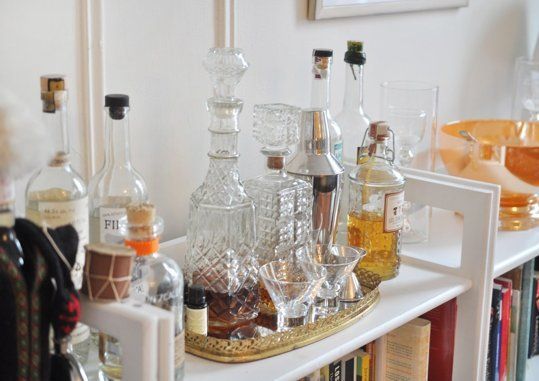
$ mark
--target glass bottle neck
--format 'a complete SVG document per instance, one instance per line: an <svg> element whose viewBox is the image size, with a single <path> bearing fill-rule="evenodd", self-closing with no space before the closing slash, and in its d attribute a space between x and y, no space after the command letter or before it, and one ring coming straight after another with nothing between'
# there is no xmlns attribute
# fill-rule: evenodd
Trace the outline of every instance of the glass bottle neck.
<svg viewBox="0 0 539 381"><path fill-rule="evenodd" d="M129 167L131 166L129 140L129 126L127 114L123 119L113 119L109 116L106 123L107 139L105 155L105 164L111 166L122 166Z"/></svg>
<svg viewBox="0 0 539 381"><path fill-rule="evenodd" d="M379 162L387 162L388 164L392 164L392 159L389 155L388 147L389 141L385 140L380 141L375 141L370 144L368 148L367 154L368 154L370 160L373 160Z"/></svg>
<svg viewBox="0 0 539 381"><path fill-rule="evenodd" d="M363 65L351 64L346 63L345 86L345 91L343 103L343 108L351 111L363 113L363 98L364 94L363 81Z"/></svg>
<svg viewBox="0 0 539 381"><path fill-rule="evenodd" d="M67 106L65 102L53 112L43 112L43 121L52 137L56 157L69 155L69 138L67 126Z"/></svg>
<svg viewBox="0 0 539 381"><path fill-rule="evenodd" d="M243 105L242 101L236 98L210 98L207 102L207 106L211 116L209 130L211 134L211 141L210 150L207 155L214 159L230 159L238 157L237 144L237 136L239 132L238 121L238 117Z"/></svg>
<svg viewBox="0 0 539 381"><path fill-rule="evenodd" d="M323 109L328 110L330 106L330 86L331 68L329 67L324 70L318 70L313 67L313 72L311 92L311 107Z"/></svg>
<svg viewBox="0 0 539 381"><path fill-rule="evenodd" d="M266 175L282 177L286 177L287 173L285 169L285 157L283 156L267 156Z"/></svg>

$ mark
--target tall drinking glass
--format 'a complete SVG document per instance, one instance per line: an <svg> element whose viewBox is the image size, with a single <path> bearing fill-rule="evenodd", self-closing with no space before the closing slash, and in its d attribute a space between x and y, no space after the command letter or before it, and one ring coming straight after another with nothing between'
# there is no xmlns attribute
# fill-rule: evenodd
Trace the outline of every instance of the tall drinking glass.
<svg viewBox="0 0 539 381"><path fill-rule="evenodd" d="M528 60L526 57L520 57L516 59L515 70L515 77L512 116L513 119L520 120L539 121L539 61Z"/></svg>
<svg viewBox="0 0 539 381"><path fill-rule="evenodd" d="M398 166L433 171L435 167L436 139L438 96L438 87L427 83L412 81L388 81L381 84L381 113L382 119L388 122L395 134L395 161ZM421 204L406 202L404 206L405 219L402 234L402 242L407 243L416 243L428 241L431 212L430 207Z"/></svg>

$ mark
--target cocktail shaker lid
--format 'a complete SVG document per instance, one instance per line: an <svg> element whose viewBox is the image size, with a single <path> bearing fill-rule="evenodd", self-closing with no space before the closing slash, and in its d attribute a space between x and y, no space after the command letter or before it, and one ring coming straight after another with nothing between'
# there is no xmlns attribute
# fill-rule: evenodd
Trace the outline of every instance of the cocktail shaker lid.
<svg viewBox="0 0 539 381"><path fill-rule="evenodd" d="M310 176L326 176L342 174L344 172L344 168L330 151L330 138L327 113L324 109L303 109L302 112L300 126L300 140L297 154L287 166L288 173Z"/></svg>

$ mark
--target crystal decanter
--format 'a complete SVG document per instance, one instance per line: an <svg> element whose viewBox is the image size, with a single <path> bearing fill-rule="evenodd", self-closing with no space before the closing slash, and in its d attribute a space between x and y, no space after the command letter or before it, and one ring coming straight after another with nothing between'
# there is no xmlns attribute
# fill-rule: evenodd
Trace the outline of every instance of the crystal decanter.
<svg viewBox="0 0 539 381"><path fill-rule="evenodd" d="M214 97L207 100L207 107L211 117L209 129L211 133L211 147L209 153L209 168L203 183L190 197L189 225L187 235L188 245L186 278L190 286L196 284L203 286L206 290L209 313L208 328L208 335L227 339L248 337L254 333L254 320L258 314L258 264L254 249L256 244L255 229L255 210L253 201L247 195L241 182L237 162L239 156L237 152L238 117L243 105L242 101L234 96L234 90L248 66L241 50L230 48L214 48L209 51L203 65L208 72L214 86Z"/></svg>
<svg viewBox="0 0 539 381"><path fill-rule="evenodd" d="M281 104L263 104L254 106L254 125L253 134L255 139L263 145L261 152L267 157L267 173L247 181L245 185L247 192L255 201L257 213L257 245L256 250L260 266L270 261L287 259L298 248L306 244L311 230L312 208L312 186L305 181L289 176L284 168L285 158L291 152L289 147L297 143L300 109L292 106Z"/></svg>

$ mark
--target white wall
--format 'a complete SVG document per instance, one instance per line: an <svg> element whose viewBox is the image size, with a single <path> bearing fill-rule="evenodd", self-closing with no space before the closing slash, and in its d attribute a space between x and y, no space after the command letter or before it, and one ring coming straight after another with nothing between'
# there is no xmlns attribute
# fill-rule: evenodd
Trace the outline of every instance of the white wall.
<svg viewBox="0 0 539 381"><path fill-rule="evenodd" d="M512 66L515 57L529 52L539 31L539 0L471 0L468 8L317 21L307 20L307 0L237 0L238 46L242 46L251 65L236 94L245 100L240 133L240 168L245 179L262 171L263 161L251 136L252 104L279 101L303 106L308 104L311 48L316 47L334 48L335 58L332 111L337 112L342 102L344 73L342 61L347 39L365 40L367 56L366 77L366 108L373 117L378 116L379 82L391 79L416 79L437 83L440 87L439 122L472 117L508 117L510 109ZM146 179L152 196L167 224L165 239L185 234L189 195L202 181L207 165L206 152L209 146L208 120L204 104L211 91L207 76L200 64L208 47L214 45L215 2L164 0L149 2L117 0L104 2L105 92L127 92L132 97L131 136L134 163ZM87 116L82 114L80 44L81 32L79 1L57 0L45 2L38 0L0 1L0 84L12 88L39 112L38 75L45 72L64 72L74 79L71 84L71 113L72 131L78 131L77 151L84 152L83 126ZM98 136L97 157L102 149Z"/></svg>

